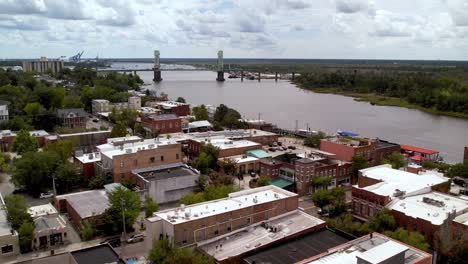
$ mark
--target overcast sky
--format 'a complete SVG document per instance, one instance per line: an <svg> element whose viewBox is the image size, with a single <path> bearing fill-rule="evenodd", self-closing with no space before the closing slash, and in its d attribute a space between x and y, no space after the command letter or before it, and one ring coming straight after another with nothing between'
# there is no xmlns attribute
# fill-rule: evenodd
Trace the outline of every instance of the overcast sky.
<svg viewBox="0 0 468 264"><path fill-rule="evenodd" d="M180 58L189 57L199 58L216 57L217 49L223 49L225 57L260 58L296 58L427 59L468 60L468 0L302 0L197 0L0 0L0 58L30 58L44 56L53 58L73 55L82 50L85 57L152 57L153 49L159 49L162 57Z"/></svg>

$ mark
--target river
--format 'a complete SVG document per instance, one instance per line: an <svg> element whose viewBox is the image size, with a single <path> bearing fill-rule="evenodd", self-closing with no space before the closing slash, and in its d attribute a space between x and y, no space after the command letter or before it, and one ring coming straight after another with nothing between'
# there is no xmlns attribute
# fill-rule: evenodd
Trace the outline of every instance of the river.
<svg viewBox="0 0 468 264"><path fill-rule="evenodd" d="M339 129L358 133L363 136L376 137L393 142L438 150L446 162L454 163L463 161L463 147L468 145L468 120L429 114L418 110L386 106L373 106L366 102L358 102L349 97L330 94L321 94L299 89L288 81L261 80L261 82L248 80L230 79L226 78L226 82L215 82L216 73L203 71L168 71L162 73L163 82L157 83L152 82L152 72L139 72L140 76L150 89L155 89L159 92L167 93L172 100L182 95L191 105L208 104L215 105L224 104L237 110L246 118L257 119L260 113L262 119L273 123L283 128L294 129L297 119L299 128L307 128L307 123L312 130L321 130L328 133L334 133ZM150 64L143 67L141 63L138 68L151 68Z"/></svg>

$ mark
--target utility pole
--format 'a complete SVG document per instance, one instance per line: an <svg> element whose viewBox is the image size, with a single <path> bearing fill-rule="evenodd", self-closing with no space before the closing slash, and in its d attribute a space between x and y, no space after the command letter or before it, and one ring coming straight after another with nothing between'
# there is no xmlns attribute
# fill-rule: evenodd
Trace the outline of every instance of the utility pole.
<svg viewBox="0 0 468 264"><path fill-rule="evenodd" d="M125 200L121 199L122 212L123 224L123 232L124 244L126 241L126 233L125 218L125 206L124 201Z"/></svg>
<svg viewBox="0 0 468 264"><path fill-rule="evenodd" d="M55 197L57 195L55 183L55 178L56 177L52 176L53 184L53 191Z"/></svg>

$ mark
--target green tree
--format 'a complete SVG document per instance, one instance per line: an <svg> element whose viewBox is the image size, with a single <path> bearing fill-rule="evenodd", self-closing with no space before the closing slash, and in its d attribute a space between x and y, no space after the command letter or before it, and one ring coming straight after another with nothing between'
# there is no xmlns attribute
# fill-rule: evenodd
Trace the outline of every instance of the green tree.
<svg viewBox="0 0 468 264"><path fill-rule="evenodd" d="M20 247L22 253L25 253L31 251L32 241L34 237L34 224L31 222L27 222L27 221L22 223L18 230L18 234Z"/></svg>
<svg viewBox="0 0 468 264"><path fill-rule="evenodd" d="M176 102L182 103L186 103L186 100L182 97L178 97L176 100Z"/></svg>
<svg viewBox="0 0 468 264"><path fill-rule="evenodd" d="M48 152L52 152L59 156L61 161L65 162L69 159L72 154L74 146L73 142L70 140L61 140L54 143L48 145L44 147L44 151Z"/></svg>
<svg viewBox="0 0 468 264"><path fill-rule="evenodd" d="M352 183L353 182L355 182L357 178L359 170L364 169L369 167L369 164L367 160L364 156L360 155L355 155L352 159L352 164L350 169L353 179Z"/></svg>
<svg viewBox="0 0 468 264"><path fill-rule="evenodd" d="M48 152L26 152L21 158L16 161L11 180L17 187L25 187L28 192L36 198L41 192L52 188L52 176L60 161L56 154Z"/></svg>
<svg viewBox="0 0 468 264"><path fill-rule="evenodd" d="M149 253L149 257L150 261L154 263L165 264L175 264L179 263L188 264L213 264L215 263L212 258L205 255L199 254L189 248L178 248L173 246L170 241L166 239L156 241L154 246Z"/></svg>
<svg viewBox="0 0 468 264"><path fill-rule="evenodd" d="M418 232L410 232L407 230L403 228L398 228L397 230L393 231L385 231L384 233L385 235L402 242L409 245L425 251L428 251L429 246L425 241L425 239L423 235Z"/></svg>
<svg viewBox="0 0 468 264"><path fill-rule="evenodd" d="M205 152L201 152L197 158L194 161L192 165L193 165L193 167L200 171L202 174L206 174L210 168L210 158Z"/></svg>
<svg viewBox="0 0 468 264"><path fill-rule="evenodd" d="M123 137L127 135L127 131L126 126L120 121L116 123L112 129L112 130L109 137L112 138L119 137Z"/></svg>
<svg viewBox="0 0 468 264"><path fill-rule="evenodd" d="M200 193L194 193L188 194L179 199L178 203L181 204L189 205L204 202L206 201L204 197L204 193L202 192L198 192Z"/></svg>
<svg viewBox="0 0 468 264"><path fill-rule="evenodd" d="M8 128L14 131L26 130L28 131L32 129L32 127L28 120L20 116L14 116L12 119L8 120L7 125Z"/></svg>
<svg viewBox="0 0 468 264"><path fill-rule="evenodd" d="M313 185L315 189L326 188L328 187L331 182L331 177L325 176L317 176L312 179L312 185Z"/></svg>
<svg viewBox="0 0 468 264"><path fill-rule="evenodd" d="M5 207L7 215L8 221L12 224L13 229L18 230L23 222L32 222L32 218L28 212L28 206L23 196L19 195L12 194L6 196L4 200L5 200Z"/></svg>
<svg viewBox="0 0 468 264"><path fill-rule="evenodd" d="M91 179L88 184L88 188L93 189L102 189L106 183L104 177L100 175L97 175Z"/></svg>
<svg viewBox="0 0 468 264"><path fill-rule="evenodd" d="M270 180L269 177L265 176L260 176L257 180L256 185L257 187L266 186L270 184L270 182L269 184Z"/></svg>
<svg viewBox="0 0 468 264"><path fill-rule="evenodd" d="M320 190L315 191L313 195L312 194L312 199L315 205L319 207L319 208L323 208L331 203L331 202L333 198L331 194L328 190L324 189L320 189Z"/></svg>
<svg viewBox="0 0 468 264"><path fill-rule="evenodd" d="M141 204L139 196L135 193L125 188L121 187L118 187L108 194L109 203L109 207L106 212L109 213L114 228L120 232L122 231L122 223L123 225L122 213L125 217L125 223L128 228L132 227L136 220L140 212Z"/></svg>
<svg viewBox="0 0 468 264"><path fill-rule="evenodd" d="M0 172L7 172L9 171L9 167L10 157L9 155L4 153L0 153ZM0 183L2 183L1 180Z"/></svg>
<svg viewBox="0 0 468 264"><path fill-rule="evenodd" d="M24 107L23 111L29 116L35 116L39 114L41 110L41 104L35 102L33 103L29 103Z"/></svg>
<svg viewBox="0 0 468 264"><path fill-rule="evenodd" d="M20 130L17 134L17 135L13 141L12 146L12 150L16 152L21 155L27 152L33 152L37 151L37 143L35 138L29 134L29 132L25 130Z"/></svg>
<svg viewBox="0 0 468 264"><path fill-rule="evenodd" d="M80 183L81 179L80 175L78 172L78 168L76 167L72 164L67 161L63 162L55 169L54 173L55 181L56 188L58 193L64 193L69 192L72 188Z"/></svg>
<svg viewBox="0 0 468 264"><path fill-rule="evenodd" d="M152 199L148 196L146 196L145 199L144 203L145 211L145 217L147 218L152 216L155 211L156 213L159 209L159 205Z"/></svg>
<svg viewBox="0 0 468 264"><path fill-rule="evenodd" d="M64 97L63 102L63 107L66 108L80 108L84 107L83 102L82 104L80 96L72 95L68 95Z"/></svg>
<svg viewBox="0 0 468 264"><path fill-rule="evenodd" d="M197 121L204 120L208 120L209 114L207 110L205 105L203 103L202 105L193 107L192 112L195 117L195 118Z"/></svg>
<svg viewBox="0 0 468 264"><path fill-rule="evenodd" d="M468 162L464 162L466 163L460 163L453 165L448 169L447 176L452 178L453 177L457 176L459 177L468 178Z"/></svg>
<svg viewBox="0 0 468 264"><path fill-rule="evenodd" d="M382 164L391 164L392 168L394 169L398 169L407 165L407 163L403 156L398 152L393 152L384 159L382 160Z"/></svg>
<svg viewBox="0 0 468 264"><path fill-rule="evenodd" d="M81 238L85 241L89 241L90 240L96 235L97 231L90 222L86 221L83 224L82 228L80 230L80 234Z"/></svg>
<svg viewBox="0 0 468 264"><path fill-rule="evenodd" d="M388 209L382 209L372 218L370 219L369 224L370 228L376 232L393 231L396 229L397 225L395 220Z"/></svg>
<svg viewBox="0 0 468 264"><path fill-rule="evenodd" d="M197 185L199 190L204 191L208 185L208 177L205 175L200 175L198 179L197 178L196 183Z"/></svg>
<svg viewBox="0 0 468 264"><path fill-rule="evenodd" d="M306 146L316 148L320 147L320 140L326 137L326 135L324 132L320 131L315 135L312 135L308 137L305 139L303 144Z"/></svg>

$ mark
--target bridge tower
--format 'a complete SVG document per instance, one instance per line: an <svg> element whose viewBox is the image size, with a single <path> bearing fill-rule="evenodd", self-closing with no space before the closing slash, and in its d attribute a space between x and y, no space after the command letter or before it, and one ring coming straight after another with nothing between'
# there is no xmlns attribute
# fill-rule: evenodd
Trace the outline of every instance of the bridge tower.
<svg viewBox="0 0 468 264"><path fill-rule="evenodd" d="M155 82L159 82L162 81L161 75L160 62L160 54L159 50L155 50L154 53L154 65L153 69L154 75L153 81Z"/></svg>
<svg viewBox="0 0 468 264"><path fill-rule="evenodd" d="M223 51L221 50L218 51L217 69L217 76L216 80L220 82L221 82L225 81L224 74L224 70L223 55Z"/></svg>

